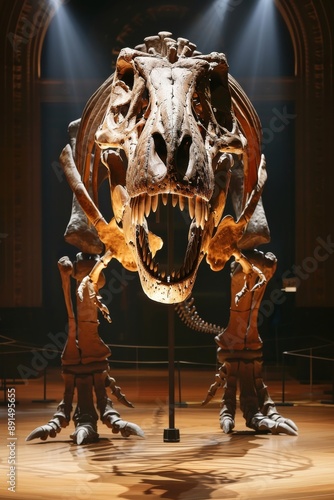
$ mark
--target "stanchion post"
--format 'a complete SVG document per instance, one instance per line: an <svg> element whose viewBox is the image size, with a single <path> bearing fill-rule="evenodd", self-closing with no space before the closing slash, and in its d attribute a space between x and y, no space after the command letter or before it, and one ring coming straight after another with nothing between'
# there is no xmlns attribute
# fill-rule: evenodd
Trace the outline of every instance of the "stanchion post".
<svg viewBox="0 0 334 500"><path fill-rule="evenodd" d="M47 399L46 395L47 385L47 369L45 366L43 376L43 399L40 399L32 400L33 403L49 403L57 401L54 399Z"/></svg>
<svg viewBox="0 0 334 500"><path fill-rule="evenodd" d="M314 349L310 348L310 377L309 381L310 387L310 396L311 402L313 399L313 350Z"/></svg>
<svg viewBox="0 0 334 500"><path fill-rule="evenodd" d="M284 405L285 401L285 352L283 352L282 361L282 402Z"/></svg>
<svg viewBox="0 0 334 500"><path fill-rule="evenodd" d="M181 376L180 363L181 362L177 361L178 375L178 387L179 401L179 405L183 404L182 403L181 392Z"/></svg>
<svg viewBox="0 0 334 500"><path fill-rule="evenodd" d="M293 403L285 402L285 391L286 375L285 356L285 355L289 354L287 352L283 352L282 355L282 401L278 403L275 403L277 407L278 406L292 406L295 404Z"/></svg>

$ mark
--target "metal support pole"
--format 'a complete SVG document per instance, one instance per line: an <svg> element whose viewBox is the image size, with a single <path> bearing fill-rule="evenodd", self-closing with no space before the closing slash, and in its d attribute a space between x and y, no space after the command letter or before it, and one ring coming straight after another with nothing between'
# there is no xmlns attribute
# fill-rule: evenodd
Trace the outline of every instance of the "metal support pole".
<svg viewBox="0 0 334 500"><path fill-rule="evenodd" d="M285 353L283 353L282 360L282 402L284 405L285 401Z"/></svg>
<svg viewBox="0 0 334 500"><path fill-rule="evenodd" d="M311 401L313 398L313 350L314 349L310 348L310 395Z"/></svg>
<svg viewBox="0 0 334 500"><path fill-rule="evenodd" d="M282 355L282 401L276 403L276 406L293 406L293 403L287 402L285 402L285 393L286 375L285 356L287 353L288 352L283 352Z"/></svg>
<svg viewBox="0 0 334 500"><path fill-rule="evenodd" d="M180 367L180 363L178 360L177 364L178 370L178 386L179 400L179 404L180 406L182 401L181 396L181 374Z"/></svg>
<svg viewBox="0 0 334 500"><path fill-rule="evenodd" d="M173 304L168 304L168 352L169 374L169 429L164 429L163 440L165 442L180 442L180 435L179 430L175 428L175 361L174 357L175 345L175 313ZM168 203L168 222L167 220L168 228L168 272L169 276L173 270L174 264L174 233L173 214L172 205Z"/></svg>

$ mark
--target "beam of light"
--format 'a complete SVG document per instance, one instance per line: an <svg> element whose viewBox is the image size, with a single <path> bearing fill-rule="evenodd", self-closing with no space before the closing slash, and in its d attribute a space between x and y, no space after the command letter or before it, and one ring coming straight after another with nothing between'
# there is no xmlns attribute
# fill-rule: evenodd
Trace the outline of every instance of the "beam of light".
<svg viewBox="0 0 334 500"><path fill-rule="evenodd" d="M62 3L60 0L51 0L57 8L55 15L49 27L45 40L45 47L43 47L43 64L46 75L50 78L63 79L67 81L76 100L77 97L76 86L76 82L81 79L93 79L99 77L99 72L97 52L94 46L93 42L80 26L78 21L72 14L66 1Z"/></svg>
<svg viewBox="0 0 334 500"><path fill-rule="evenodd" d="M225 52L230 68L230 73L237 78L246 77L249 83L247 90L251 99L254 92L256 79L260 76L277 76L282 74L283 66L287 67L286 61L282 59L286 53L289 34L283 35L286 28L277 8L274 0L215 0L205 5L205 10L200 11L192 24L186 31L185 36L197 45L199 50L204 53L214 51ZM283 46L279 46L283 39Z"/></svg>
<svg viewBox="0 0 334 500"><path fill-rule="evenodd" d="M49 0L51 5L53 5L56 9L62 5L62 4L66 3L66 0Z"/></svg>
<svg viewBox="0 0 334 500"><path fill-rule="evenodd" d="M248 91L251 99L257 76L278 76L281 72L281 59L282 55L279 44L280 37L278 31L278 19L279 13L274 3L274 0L257 0L254 10L250 14L248 18L242 20L242 28L239 32L230 51L229 55L230 67L231 73L238 77L243 76L247 76L251 82Z"/></svg>
<svg viewBox="0 0 334 500"><path fill-rule="evenodd" d="M233 4L239 3L245 0L213 0L204 12L200 11L193 24L184 32L188 39L196 44L201 52L206 53L213 51L217 51L217 47L221 45L221 41L223 34L223 25L229 12L233 10Z"/></svg>

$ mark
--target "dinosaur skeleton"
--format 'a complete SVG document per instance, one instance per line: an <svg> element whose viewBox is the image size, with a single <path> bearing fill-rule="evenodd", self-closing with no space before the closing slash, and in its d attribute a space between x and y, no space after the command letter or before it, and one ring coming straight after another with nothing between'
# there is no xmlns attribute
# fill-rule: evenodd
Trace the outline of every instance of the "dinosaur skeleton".
<svg viewBox="0 0 334 500"><path fill-rule="evenodd" d="M124 404L131 405L109 375L107 358L111 352L99 337L96 306L110 322L109 309L103 303L99 293L104 269L112 259L116 259L128 270L138 272L143 290L151 300L175 305L180 317L193 328L215 334L221 367L204 403L205 405L224 384L220 425L225 432L231 432L234 427L237 381L240 385L240 403L248 427L257 430L296 435L298 429L293 422L279 415L262 379L262 342L257 331L257 315L266 284L276 269L276 259L271 253L263 254L254 248L269 241L269 231L261 199L262 191L267 177L265 159L261 152L261 125L252 104L237 82L229 74L225 54L215 52L205 56L198 52L195 45L182 38L174 40L167 31L144 39L144 44L132 49L126 48L120 51L115 71L88 101L81 119L69 125L70 144L65 147L60 157L62 166L74 195L71 218L64 239L81 250L73 264L66 256L59 263L69 320L68 342L62 355L65 395L53 419L45 426L35 429L27 439L52 437L69 423L74 388L78 393L78 404L74 416L76 430L72 437L79 444L97 439L97 418L92 395L94 389L102 421L118 433L143 435L139 427L120 418L106 394L107 386ZM220 271L232 257L232 296L229 325L224 329L201 321L190 295L203 257L214 271ZM165 240L151 230L152 214L162 212L164 206L189 214L188 240L183 261L175 266L159 261ZM99 188L105 180L109 183L113 216L108 223L99 209ZM70 277L76 280L77 296L76 319L70 297ZM231 198L235 216L225 214L227 195Z"/></svg>

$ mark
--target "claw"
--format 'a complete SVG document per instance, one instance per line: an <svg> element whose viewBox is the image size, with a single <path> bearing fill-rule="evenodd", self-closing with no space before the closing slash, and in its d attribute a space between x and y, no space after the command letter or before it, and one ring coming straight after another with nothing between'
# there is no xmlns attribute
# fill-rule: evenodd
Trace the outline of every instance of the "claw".
<svg viewBox="0 0 334 500"><path fill-rule="evenodd" d="M136 424L119 419L120 420L113 421L112 430L113 433L118 433L120 432L123 437L128 437L131 435L136 435L140 437L144 438L144 433L141 428L137 425Z"/></svg>
<svg viewBox="0 0 334 500"><path fill-rule="evenodd" d="M85 276L82 280L78 287L77 292L78 296L81 301L83 301L83 299L84 289L87 287L85 286L89 287L89 282L91 282L90 278L89 276ZM90 292L91 295L91 290L89 290Z"/></svg>
<svg viewBox="0 0 334 500"><path fill-rule="evenodd" d="M94 303L98 308L101 312L104 318L110 323L112 322L109 312L109 310L105 304L104 305L101 299L103 298L99 295L95 295L94 299Z"/></svg>
<svg viewBox="0 0 334 500"><path fill-rule="evenodd" d="M99 295L97 286L92 280L88 274L82 280L79 286L78 285L77 293L80 300L83 301L83 296L85 288L87 288L90 298L101 312L104 318L110 323L112 322L110 317L109 310L106 305L104 305L102 301L102 297Z"/></svg>
<svg viewBox="0 0 334 500"><path fill-rule="evenodd" d="M272 414L271 416L270 414L270 419L275 422L276 425L275 430L278 432L272 432L275 433L284 433L290 435L298 435L298 428L294 422L290 419L285 418L279 414Z"/></svg>
<svg viewBox="0 0 334 500"><path fill-rule="evenodd" d="M47 424L43 426L38 427L31 432L26 438L26 441L30 441L34 439L40 438L41 440L45 441L49 436L53 438L61 431L61 426L54 420L52 421L51 421Z"/></svg>
<svg viewBox="0 0 334 500"><path fill-rule="evenodd" d="M228 416L224 416L221 420L220 422L220 426L224 433L227 434L231 433L234 428L235 424L233 419L232 418Z"/></svg>
<svg viewBox="0 0 334 500"><path fill-rule="evenodd" d="M77 445L92 443L98 441L99 435L95 430L90 424L85 424L83 425L78 425L76 428L75 432L70 436Z"/></svg>
<svg viewBox="0 0 334 500"><path fill-rule="evenodd" d="M278 434L283 433L288 435L297 436L298 434L298 429L294 422L290 419L286 419L280 415L276 413L269 416L265 416L261 413L256 413L251 420L250 427L258 431L267 431L273 434Z"/></svg>
<svg viewBox="0 0 334 500"><path fill-rule="evenodd" d="M113 395L115 395L118 401L124 405L131 408L134 408L133 404L127 400L126 396L121 392L121 388L120 387L116 385L116 382L114 378L108 376L108 378L106 382L106 386L109 386Z"/></svg>
<svg viewBox="0 0 334 500"><path fill-rule="evenodd" d="M204 406L211 401L211 400L215 395L217 391L217 390L221 388L223 384L223 381L219 374L216 374L215 377L216 381L212 384L211 385L209 389L206 397L205 400L202 401L201 405Z"/></svg>

